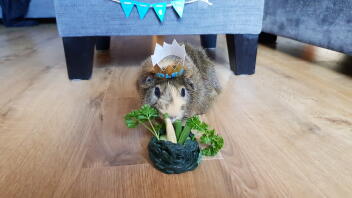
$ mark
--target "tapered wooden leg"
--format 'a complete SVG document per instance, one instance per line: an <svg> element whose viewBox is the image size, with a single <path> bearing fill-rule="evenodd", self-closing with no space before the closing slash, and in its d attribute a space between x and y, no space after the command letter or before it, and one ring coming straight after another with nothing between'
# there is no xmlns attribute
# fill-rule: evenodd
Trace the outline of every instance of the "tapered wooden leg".
<svg viewBox="0 0 352 198"><path fill-rule="evenodd" d="M275 44L277 40L277 36L273 34L262 32L261 34L260 32L259 38L259 42L265 44Z"/></svg>
<svg viewBox="0 0 352 198"><path fill-rule="evenodd" d="M63 37L63 42L68 74L70 80L76 79L87 80L91 78L93 66L94 49L96 38L94 37Z"/></svg>
<svg viewBox="0 0 352 198"><path fill-rule="evenodd" d="M258 35L256 34L227 34L226 37L228 49L229 58L230 66L236 75L248 74L246 75L254 74L255 70L256 59L257 51L258 39Z"/></svg>
<svg viewBox="0 0 352 198"><path fill-rule="evenodd" d="M106 36L102 37L97 37L96 44L96 49L99 50L109 50L110 46L110 37L108 36L104 37Z"/></svg>
<svg viewBox="0 0 352 198"><path fill-rule="evenodd" d="M216 48L217 36L216 34L211 34L207 35L203 35L199 36L201 37L201 44L203 48L207 49Z"/></svg>

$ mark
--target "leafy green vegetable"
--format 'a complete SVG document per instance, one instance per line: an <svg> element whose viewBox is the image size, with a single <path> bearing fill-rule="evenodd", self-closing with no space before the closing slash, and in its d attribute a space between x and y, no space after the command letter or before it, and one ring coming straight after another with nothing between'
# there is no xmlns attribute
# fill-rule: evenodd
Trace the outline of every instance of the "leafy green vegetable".
<svg viewBox="0 0 352 198"><path fill-rule="evenodd" d="M190 126L186 124L186 125L182 131L180 136L178 140L179 145L180 144L184 144L191 131L192 127L191 129L191 126Z"/></svg>
<svg viewBox="0 0 352 198"><path fill-rule="evenodd" d="M193 116L187 120L183 128L181 120L175 121L174 125L177 141L180 144L184 144L185 141L190 138L190 134L191 130L195 130L202 134L199 140L200 143L207 146L201 151L202 155L209 156L214 156L220 151L224 144L224 140L221 136L217 135L214 129L209 129L209 126L204 122L202 122L198 116ZM159 118L159 114L157 110L149 105L143 105L140 109L134 110L125 116L125 123L128 128L136 128L141 124L153 134L158 140L161 139L160 132L161 131L165 130L165 124L162 124L157 121L157 118ZM194 135L190 139L195 140ZM169 115L162 115L166 118ZM165 139L165 137L162 138Z"/></svg>
<svg viewBox="0 0 352 198"><path fill-rule="evenodd" d="M200 120L199 116L194 116L186 120L186 126L190 126L193 130L196 130L200 132L205 132L208 128L209 126L205 123Z"/></svg>
<svg viewBox="0 0 352 198"><path fill-rule="evenodd" d="M151 120L156 118L159 117L159 114L157 110L149 105L144 105L140 108L139 112L141 117L141 119L146 119Z"/></svg>
<svg viewBox="0 0 352 198"><path fill-rule="evenodd" d="M152 122L154 126L155 131L159 132L159 133L163 131L165 131L165 124L161 124L155 121L153 122ZM160 137L160 134L159 135Z"/></svg>
<svg viewBox="0 0 352 198"><path fill-rule="evenodd" d="M174 126L177 139L179 139L180 136L182 131L182 121L181 120L177 120L174 122Z"/></svg>
<svg viewBox="0 0 352 198"><path fill-rule="evenodd" d="M155 119L159 117L159 114L157 110L149 105L143 105L140 109L136 110L134 110L126 115L124 116L126 126L129 128L135 128L140 124L141 124L147 129L148 129L158 140L160 135L159 132L162 126L158 124L153 124L154 120Z"/></svg>
<svg viewBox="0 0 352 198"><path fill-rule="evenodd" d="M213 156L217 154L220 151L224 144L224 141L222 137L216 134L214 129L210 130L208 125L206 123L202 122L198 116L193 116L187 120L185 129L188 125L192 130L196 130L203 134L200 138L200 143L207 145L208 146L201 151L203 155L208 156ZM182 141L178 142L182 144ZM183 133L183 131L181 136L182 138Z"/></svg>
<svg viewBox="0 0 352 198"><path fill-rule="evenodd" d="M208 146L201 151L203 155L208 156L213 156L217 154L220 151L224 144L224 141L222 137L218 135L215 134L215 130L208 130L201 136L200 141L200 143L208 145Z"/></svg>
<svg viewBox="0 0 352 198"><path fill-rule="evenodd" d="M131 112L125 116L125 123L128 128L136 128L138 125L139 124L137 119L135 118L137 118L139 113L138 110L135 110Z"/></svg>

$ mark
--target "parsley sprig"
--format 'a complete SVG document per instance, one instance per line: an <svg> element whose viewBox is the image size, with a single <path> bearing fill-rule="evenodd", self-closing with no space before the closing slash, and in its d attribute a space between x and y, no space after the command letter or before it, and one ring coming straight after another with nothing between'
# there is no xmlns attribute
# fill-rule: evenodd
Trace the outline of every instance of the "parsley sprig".
<svg viewBox="0 0 352 198"><path fill-rule="evenodd" d="M222 148L224 144L224 140L221 136L217 135L214 129L209 129L209 125L204 122L200 120L199 116L194 116L188 119L187 118L186 126L188 126L193 130L195 130L201 133L202 135L200 138L200 143L206 145L208 145L201 151L203 155L208 156L213 156L217 154Z"/></svg>
<svg viewBox="0 0 352 198"><path fill-rule="evenodd" d="M143 105L140 109L134 110L133 111L129 113L124 117L126 126L129 128L135 128L141 124L148 130L159 140L160 136L159 130L160 132L161 125L155 122L155 119L159 117L159 114L157 110L149 105Z"/></svg>

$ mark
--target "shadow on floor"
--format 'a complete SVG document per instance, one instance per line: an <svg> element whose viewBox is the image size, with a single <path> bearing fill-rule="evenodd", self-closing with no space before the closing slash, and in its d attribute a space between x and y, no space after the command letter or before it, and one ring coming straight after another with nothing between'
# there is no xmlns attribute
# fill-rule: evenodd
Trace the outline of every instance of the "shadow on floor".
<svg viewBox="0 0 352 198"><path fill-rule="evenodd" d="M180 43L186 42L191 44L195 46L200 46L200 41L199 36L195 35L182 35L176 36L173 35L169 36L145 36L111 37L111 49L104 51L98 51L95 55L95 67L112 67L110 66L119 67L134 66L138 66L146 59L153 54L155 45L157 43L162 44L165 40L165 42L170 43L175 39ZM218 42L218 48L214 51L209 50L208 54L211 59L216 63L221 64L226 63L226 59L224 55L227 51L226 52L222 49L223 42Z"/></svg>
<svg viewBox="0 0 352 198"><path fill-rule="evenodd" d="M260 43L266 46L279 51L300 59L316 64L316 65L324 67L345 75L352 77L352 56L347 55L342 53L319 47L311 45L290 39L281 37L278 38L276 43Z"/></svg>
<svg viewBox="0 0 352 198"><path fill-rule="evenodd" d="M352 56L345 56L345 57L339 66L337 70L339 72L348 76L352 77Z"/></svg>

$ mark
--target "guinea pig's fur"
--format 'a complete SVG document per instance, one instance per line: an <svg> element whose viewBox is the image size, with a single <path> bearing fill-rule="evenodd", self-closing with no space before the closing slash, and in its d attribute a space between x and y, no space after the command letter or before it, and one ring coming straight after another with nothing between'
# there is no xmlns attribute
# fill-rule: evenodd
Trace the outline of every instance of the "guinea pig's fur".
<svg viewBox="0 0 352 198"><path fill-rule="evenodd" d="M184 65L186 66L185 72L182 76L170 79L162 79L158 78L152 73L153 65L150 58L149 58L142 63L142 69L137 84L140 95L144 104L148 104L158 109L160 113L167 113L172 120L188 118L194 115L198 115L206 113L212 104L217 95L221 92L221 86L217 76L222 72L216 71L214 64L209 59L203 50L192 46L186 43L185 46L187 54ZM159 65L166 64L166 65L175 64L175 65L181 60L174 56L169 56L159 63ZM226 70L230 75L230 71Z"/></svg>

